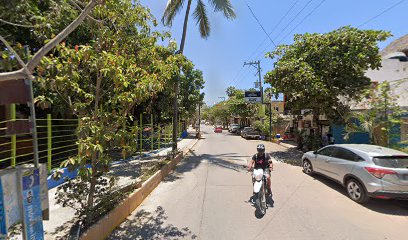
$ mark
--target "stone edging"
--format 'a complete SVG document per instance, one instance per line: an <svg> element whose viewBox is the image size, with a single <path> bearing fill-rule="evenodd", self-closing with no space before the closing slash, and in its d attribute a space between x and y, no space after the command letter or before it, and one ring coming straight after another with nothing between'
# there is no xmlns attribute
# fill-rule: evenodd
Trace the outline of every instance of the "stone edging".
<svg viewBox="0 0 408 240"><path fill-rule="evenodd" d="M183 152L179 154L172 160L164 166L159 170L152 176L141 185L142 186L132 193L120 203L112 210L106 215L88 229L85 233L81 235L80 240L95 240L104 239L108 237L113 230L126 220L126 219L143 201L159 184L176 166L183 158L197 143L199 139L197 138L191 147L187 147Z"/></svg>

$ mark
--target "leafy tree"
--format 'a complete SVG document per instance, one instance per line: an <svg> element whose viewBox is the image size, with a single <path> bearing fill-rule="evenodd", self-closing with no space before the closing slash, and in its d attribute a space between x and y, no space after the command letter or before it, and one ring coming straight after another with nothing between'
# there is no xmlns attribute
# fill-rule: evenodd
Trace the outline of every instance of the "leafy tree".
<svg viewBox="0 0 408 240"><path fill-rule="evenodd" d="M400 137L400 133L394 134L393 129L402 124L401 116L405 112L397 105L398 96L392 95L390 84L389 82L384 82L367 90L363 99L359 104L367 109L351 112L346 119L346 126L345 130L346 132L345 139L348 139L353 133L364 132L369 134L370 143L375 145L390 146L390 140L394 137Z"/></svg>
<svg viewBox="0 0 408 240"><path fill-rule="evenodd" d="M324 114L333 120L347 110L344 103L348 101L358 99L363 92L370 84L370 79L365 76L365 71L369 69L378 69L381 65L381 59L378 53L377 41L383 41L390 36L389 32L370 30L362 30L350 27L344 27L325 34L320 33L295 35L293 45L281 45L274 51L268 54L270 58L278 60L274 63L274 69L266 74L265 79L278 91L286 95L288 103L294 112L303 109L312 109L315 123L319 116ZM315 135L320 136L320 128L318 128Z"/></svg>
<svg viewBox="0 0 408 240"><path fill-rule="evenodd" d="M228 106L228 105L225 101L215 105L211 108L210 113L212 120L214 123L218 123L223 125L223 127L228 126L231 115Z"/></svg>
<svg viewBox="0 0 408 240"><path fill-rule="evenodd" d="M228 99L227 104L228 102L229 112L230 112L232 116L238 116L242 119L244 120L252 116L256 115L258 111L259 105L248 103L245 100L244 91L240 90L235 90L235 93Z"/></svg>
<svg viewBox="0 0 408 240"><path fill-rule="evenodd" d="M194 69L194 65L190 61L186 61L182 68L180 75L180 80L181 90L178 94L179 110L180 118L186 120L193 118L195 119L197 114L198 104L202 104L204 97L204 93L200 93L202 88L203 90L205 81L204 81L202 72L198 69ZM146 101L138 106L134 114L138 116L139 112L147 111L158 117L157 118L157 122L164 122L168 123L171 119L173 114L172 107L172 101L175 96L175 94L171 87L167 87L162 91L146 100ZM170 85L174 85L175 78L173 78Z"/></svg>
<svg viewBox="0 0 408 240"><path fill-rule="evenodd" d="M153 17L148 10L137 2L129 0L107 0L105 4L95 8L95 15L100 19L109 19L109 21L100 22L94 32L94 40L85 45L77 46L70 46L66 44L59 45L52 55L43 59L42 63L38 70L39 87L43 88L43 93L52 92L65 101L67 106L80 120L78 132L79 153L77 157L71 158L64 162L63 166L79 169L79 177L63 187L60 193L60 202L73 207L80 206L77 212L89 225L95 219L96 207L105 201L110 201L111 181L107 181L106 174L109 170L112 159L108 152L113 148L120 148L124 156L136 150L134 138L139 130L135 127L127 128L126 123L133 120L132 111L135 107L163 90L179 72L179 67L190 63L182 56L174 56L172 49L156 45L157 41L166 39L166 35L151 30L151 25L155 22ZM81 189L81 194L74 193Z"/></svg>
<svg viewBox="0 0 408 240"><path fill-rule="evenodd" d="M226 93L229 98L235 96L239 90L236 88L232 86L231 86L227 88Z"/></svg>
<svg viewBox="0 0 408 240"><path fill-rule="evenodd" d="M62 30L55 36L52 34L50 35L54 38L47 40L47 43L42 47L39 50L34 48L35 54L25 63L20 57L18 53L12 49L12 45L16 43L10 44L1 34L5 34L3 31L0 35L0 39L3 44L6 48L0 45L1 50L10 52L18 61L20 66L19 70L11 71L7 69L3 72L0 73L0 81L19 79L24 79L26 78L32 81L34 80L33 73L35 69L39 64L44 56L45 56L78 27L85 19L90 17L88 14L92 11L95 6L99 5L105 1L101 0L90 0L88 4L81 9L81 13L67 26ZM17 1L16 5L22 4L22 8L26 9L35 9L31 1ZM21 27L24 25L18 25L18 26L14 23L9 22L1 18L1 23L5 23L14 27ZM8 1L4 6L4 10L11 8L10 12L15 12L15 8L11 7ZM6 33L11 30L5 29ZM13 33L13 36L19 32ZM14 40L19 38L13 37ZM49 4L49 1L45 2ZM20 16L17 13L16 16ZM65 21L60 23L66 23ZM27 26L31 28L33 26ZM47 27L50 26L46 24Z"/></svg>
<svg viewBox="0 0 408 240"><path fill-rule="evenodd" d="M81 2L72 0L45 0L41 1L27 0L16 0L12 1L4 0L0 0L0 35L5 36L12 45L20 44L29 46L29 49L35 50L41 48L46 40L51 39L65 28L66 24L75 20L78 14L78 4L84 6ZM90 32L95 21L89 19L84 21L88 24L82 24L71 34L64 40L73 44L83 44L89 41L91 36Z"/></svg>

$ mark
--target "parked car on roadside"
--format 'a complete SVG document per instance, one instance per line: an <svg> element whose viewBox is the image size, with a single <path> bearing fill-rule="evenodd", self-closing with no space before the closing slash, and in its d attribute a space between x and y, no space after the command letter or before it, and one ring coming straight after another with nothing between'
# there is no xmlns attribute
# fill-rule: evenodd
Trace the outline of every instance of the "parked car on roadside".
<svg viewBox="0 0 408 240"><path fill-rule="evenodd" d="M231 124L228 130L230 133L235 133L237 130L238 128L239 130L240 126L239 124Z"/></svg>
<svg viewBox="0 0 408 240"><path fill-rule="evenodd" d="M236 130L235 134L240 135L241 135L241 133L244 128L245 127L241 127Z"/></svg>
<svg viewBox="0 0 408 240"><path fill-rule="evenodd" d="M408 199L408 154L403 152L388 148L374 145L362 144L337 144L324 147L317 151L306 152L302 158L303 171L309 175L316 173L326 176L338 182L344 186L349 197L356 202L363 203L367 201L371 198L390 199Z"/></svg>
<svg viewBox="0 0 408 240"><path fill-rule="evenodd" d="M241 132L241 137L245 138L246 139L252 138L253 139L259 139L260 135L260 132L252 127L245 127Z"/></svg>

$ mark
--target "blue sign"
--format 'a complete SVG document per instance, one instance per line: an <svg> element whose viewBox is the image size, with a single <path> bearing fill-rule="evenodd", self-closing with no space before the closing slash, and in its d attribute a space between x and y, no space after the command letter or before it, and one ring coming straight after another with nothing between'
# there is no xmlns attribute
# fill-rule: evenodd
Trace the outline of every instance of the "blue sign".
<svg viewBox="0 0 408 240"><path fill-rule="evenodd" d="M5 214L5 210L3 194L1 179L0 177L0 239L6 239L7 235L7 230Z"/></svg>
<svg viewBox="0 0 408 240"><path fill-rule="evenodd" d="M23 202L24 229L25 239L34 240L43 240L44 238L42 217L42 213L40 191L40 182L39 169L35 169L24 172L22 178Z"/></svg>

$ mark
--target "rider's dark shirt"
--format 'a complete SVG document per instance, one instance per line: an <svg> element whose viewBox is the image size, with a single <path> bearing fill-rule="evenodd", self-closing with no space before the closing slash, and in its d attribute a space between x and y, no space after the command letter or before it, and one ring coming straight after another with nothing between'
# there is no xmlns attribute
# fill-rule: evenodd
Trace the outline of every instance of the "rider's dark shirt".
<svg viewBox="0 0 408 240"><path fill-rule="evenodd" d="M269 162L271 159L271 158L268 153L267 155L266 153L260 156L257 154L253 155L252 160L255 161L255 165L254 168L257 169L265 169L269 168L270 165Z"/></svg>

